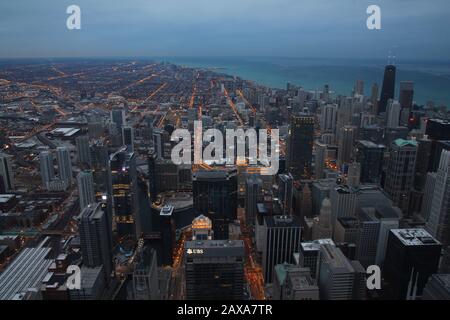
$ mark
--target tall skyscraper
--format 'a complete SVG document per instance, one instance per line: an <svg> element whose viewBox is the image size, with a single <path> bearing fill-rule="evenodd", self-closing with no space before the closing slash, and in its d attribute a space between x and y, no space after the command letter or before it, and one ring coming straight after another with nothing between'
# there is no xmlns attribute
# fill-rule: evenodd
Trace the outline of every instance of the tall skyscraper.
<svg viewBox="0 0 450 320"><path fill-rule="evenodd" d="M394 99L395 90L395 86L396 68L394 65L387 65L385 68L382 88L378 110L378 114L386 111L387 104L389 100L390 99Z"/></svg>
<svg viewBox="0 0 450 320"><path fill-rule="evenodd" d="M436 172L429 172L427 175L424 191L423 190L424 195L422 200L421 211L421 215L424 220L424 221L428 221L430 216L434 194L435 186L436 182L437 174Z"/></svg>
<svg viewBox="0 0 450 320"><path fill-rule="evenodd" d="M389 293L389 298L401 300L413 300L421 296L425 285L431 275L437 273L441 250L441 244L422 228L417 229L396 229L390 230L388 240L386 256L383 271L383 277L387 283L387 288L386 292Z"/></svg>
<svg viewBox="0 0 450 320"><path fill-rule="evenodd" d="M292 215L293 193L293 179L291 174L280 174L278 177L279 181L278 186L278 196L281 209L281 215Z"/></svg>
<svg viewBox="0 0 450 320"><path fill-rule="evenodd" d="M122 131L123 145L125 145L127 147L127 151L130 152L134 152L134 128L130 126L124 126L122 127Z"/></svg>
<svg viewBox="0 0 450 320"><path fill-rule="evenodd" d="M391 145L390 156L386 174L385 189L397 206L406 214L408 210L410 195L411 190L413 186L417 147L417 142L413 140L396 139Z"/></svg>
<svg viewBox="0 0 450 320"><path fill-rule="evenodd" d="M361 164L358 162L353 162L348 165L347 179L346 177L347 184L351 187L356 188L358 187L360 183L361 169Z"/></svg>
<svg viewBox="0 0 450 320"><path fill-rule="evenodd" d="M58 170L59 174L59 179L64 182L64 183L67 187L71 185L72 183L72 165L69 150L65 147L58 147L56 151L57 155Z"/></svg>
<svg viewBox="0 0 450 320"><path fill-rule="evenodd" d="M198 171L193 173L192 177L193 183L193 188L194 206L198 213L209 217L213 223L214 234L216 239L228 239L228 223L237 218L237 174L235 169L231 170Z"/></svg>
<svg viewBox="0 0 450 320"><path fill-rule="evenodd" d="M185 244L185 253L184 257L185 261L186 297L189 300L238 300L243 299L244 289L244 244L242 240L233 241L219 240L207 240L205 241L187 241Z"/></svg>
<svg viewBox="0 0 450 320"><path fill-rule="evenodd" d="M441 155L439 167L436 176L431 204L431 210L427 225L427 229L435 238L441 242L444 248L450 245L450 151L444 150Z"/></svg>
<svg viewBox="0 0 450 320"><path fill-rule="evenodd" d="M10 192L10 191L14 190L15 186L14 176L12 168L11 156L1 153L0 154L0 185L3 185L6 192Z"/></svg>
<svg viewBox="0 0 450 320"><path fill-rule="evenodd" d="M255 175L251 175L251 176L247 178L246 183L245 206L246 225L254 225L256 216L257 208L257 203L261 201L262 195L262 180Z"/></svg>
<svg viewBox="0 0 450 320"><path fill-rule="evenodd" d="M356 126L345 126L339 129L339 140L338 159L338 163L342 166L343 164L351 162L353 155L354 143L356 136Z"/></svg>
<svg viewBox="0 0 450 320"><path fill-rule="evenodd" d="M320 249L322 245L328 244L334 246L335 245L332 239L317 239L317 240L306 242L302 242L300 246L299 255L299 265L302 267L306 267L310 269L311 274L312 278L317 279L319 275L320 269Z"/></svg>
<svg viewBox="0 0 450 320"><path fill-rule="evenodd" d="M81 211L90 204L95 203L96 198L95 200L94 183L93 176L91 171L81 171L77 176L77 182L79 195L80 209Z"/></svg>
<svg viewBox="0 0 450 320"><path fill-rule="evenodd" d="M112 247L111 226L108 219L106 209L106 204L102 203L95 203L97 204L90 205L83 209L77 219L79 222L79 230L82 256L84 265L91 268L102 266L108 279L112 271Z"/></svg>
<svg viewBox="0 0 450 320"><path fill-rule="evenodd" d="M275 265L286 262L289 263L293 263L293 253L299 251L301 237L301 226L296 216L266 216L264 220L265 226L265 230L262 261L263 265L264 278L266 283L272 283L273 269Z"/></svg>
<svg viewBox="0 0 450 320"><path fill-rule="evenodd" d="M89 166L92 164L90 147L89 144L89 140L88 136L84 135L85 136L80 136L76 138L76 142L77 158L78 162L82 164L89 165Z"/></svg>
<svg viewBox="0 0 450 320"><path fill-rule="evenodd" d="M314 164L315 178L318 179L322 179L324 172L326 157L327 149L327 145L324 143L317 141L315 141L315 151Z"/></svg>
<svg viewBox="0 0 450 320"><path fill-rule="evenodd" d="M126 117L125 119L125 110L122 108L113 108L111 112L111 121L116 127L118 132L119 132L120 134L122 126L125 124Z"/></svg>
<svg viewBox="0 0 450 320"><path fill-rule="evenodd" d="M357 80L355 85L354 92L356 94L360 95L364 95L364 81L362 80Z"/></svg>
<svg viewBox="0 0 450 320"><path fill-rule="evenodd" d="M124 236L139 237L141 232L140 227L138 204L137 185L136 158L134 153L127 152L125 147L110 156L109 180L110 178L109 197L112 201L114 218L113 220L119 236Z"/></svg>
<svg viewBox="0 0 450 320"><path fill-rule="evenodd" d="M326 104L326 105L322 107L322 111L320 121L320 125L321 133L335 133L337 117L337 105L335 104Z"/></svg>
<svg viewBox="0 0 450 320"><path fill-rule="evenodd" d="M42 151L39 156L40 168L41 175L43 187L44 189L49 190L50 188L50 183L54 178L55 176L53 160L53 156L50 152L46 151Z"/></svg>
<svg viewBox="0 0 450 320"><path fill-rule="evenodd" d="M413 105L414 88L414 84L413 81L401 81L400 84L400 88L399 101L401 108L411 109Z"/></svg>
<svg viewBox="0 0 450 320"><path fill-rule="evenodd" d="M383 164L385 145L376 144L370 141L364 140L359 140L357 144L356 151L356 161L361 164L361 170L360 179L361 183L371 183L380 184Z"/></svg>
<svg viewBox="0 0 450 320"><path fill-rule="evenodd" d="M290 123L290 134L288 140L288 170L293 176L296 179L303 177L308 178L311 174L312 153L314 133L314 117L303 114L298 115L292 115Z"/></svg>
<svg viewBox="0 0 450 320"><path fill-rule="evenodd" d="M399 125L400 117L401 107L399 102L392 99L388 101L386 115L386 124L387 128L397 128Z"/></svg>

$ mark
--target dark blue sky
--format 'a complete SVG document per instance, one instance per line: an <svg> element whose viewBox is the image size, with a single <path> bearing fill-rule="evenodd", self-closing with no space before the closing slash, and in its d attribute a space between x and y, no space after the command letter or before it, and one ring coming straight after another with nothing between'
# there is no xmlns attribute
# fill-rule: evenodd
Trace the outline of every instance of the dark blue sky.
<svg viewBox="0 0 450 320"><path fill-rule="evenodd" d="M277 0L66 0L1 0L0 5L0 57L123 56L280 56L303 57L386 57L389 50L393 50L400 59L448 59L450 55L449 27L450 1L446 0ZM369 31L366 27L366 9L369 4L378 4L382 11L382 31ZM80 5L82 15L82 30L69 31L66 27L66 7L72 4Z"/></svg>

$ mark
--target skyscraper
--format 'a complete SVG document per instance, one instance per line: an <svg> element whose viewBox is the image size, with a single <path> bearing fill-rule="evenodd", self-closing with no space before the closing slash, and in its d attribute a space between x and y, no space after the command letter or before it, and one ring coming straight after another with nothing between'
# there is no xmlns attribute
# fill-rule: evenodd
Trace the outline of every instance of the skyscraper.
<svg viewBox="0 0 450 320"><path fill-rule="evenodd" d="M140 227L137 190L137 183L136 162L134 153L127 152L125 147L110 156L109 180L110 178L109 197L112 201L114 218L113 220L117 229L119 237L128 236L135 238L139 237L141 232Z"/></svg>
<svg viewBox="0 0 450 320"><path fill-rule="evenodd" d="M237 178L236 169L230 170L198 171L193 173L192 177L193 183L193 188L194 206L198 213L209 217L213 223L214 235L216 239L228 239L228 223L237 218Z"/></svg>
<svg viewBox="0 0 450 320"><path fill-rule="evenodd" d="M121 129L122 127L125 123L125 110L122 108L113 108L111 112L111 122L116 125L117 131L117 132L121 132Z"/></svg>
<svg viewBox="0 0 450 320"><path fill-rule="evenodd" d="M102 203L95 203L83 209L77 219L79 222L79 230L82 256L84 265L91 268L102 266L108 279L112 271L112 247L111 226L107 217L106 204Z"/></svg>
<svg viewBox="0 0 450 320"><path fill-rule="evenodd" d="M289 263L293 263L293 252L299 252L301 231L301 226L296 216L266 216L264 220L265 226L265 230L262 261L263 265L264 278L266 283L272 283L273 269L275 265L286 262Z"/></svg>
<svg viewBox="0 0 450 320"><path fill-rule="evenodd" d="M321 133L334 133L336 128L337 112L337 105L335 104L326 104L326 105L322 107L322 111L320 121L320 125Z"/></svg>
<svg viewBox="0 0 450 320"><path fill-rule="evenodd" d="M49 190L50 188L50 183L54 178L55 176L53 160L53 156L50 152L46 151L44 151L39 154L40 170L43 187L44 189Z"/></svg>
<svg viewBox="0 0 450 320"><path fill-rule="evenodd" d="M444 150L441 155L439 167L436 176L431 204L431 210L427 225L427 229L435 238L441 242L444 248L450 245L450 151Z"/></svg>
<svg viewBox="0 0 450 320"><path fill-rule="evenodd" d="M246 183L245 206L246 225L254 225L256 216L257 208L257 204L262 197L262 180L255 175L251 175L251 176L247 178Z"/></svg>
<svg viewBox="0 0 450 320"><path fill-rule="evenodd" d="M124 144L127 148L127 151L130 152L134 152L134 131L133 127L129 126L124 126L123 125L122 130L123 146Z"/></svg>
<svg viewBox="0 0 450 320"><path fill-rule="evenodd" d="M376 144L370 141L364 140L359 140L357 144L356 151L356 161L361 164L361 172L360 177L361 183L371 183L380 184L383 164L385 145Z"/></svg>
<svg viewBox="0 0 450 320"><path fill-rule="evenodd" d="M243 299L244 289L244 244L242 240L233 241L219 240L207 240L205 241L187 241L185 244L185 252L184 256L185 262L186 296L187 300L238 300Z"/></svg>
<svg viewBox="0 0 450 320"><path fill-rule="evenodd" d="M76 138L76 144L77 156L78 162L82 164L89 165L89 166L92 164L91 155L88 136L84 135L85 136L80 136Z"/></svg>
<svg viewBox="0 0 450 320"><path fill-rule="evenodd" d="M315 220L313 226L313 240L323 239L327 238L331 238L333 233L333 227L331 217L331 203L329 199L325 198L322 203L322 205L318 219Z"/></svg>
<svg viewBox="0 0 450 320"><path fill-rule="evenodd" d="M279 178L278 189L278 195L279 201L281 208L281 214L284 215L291 215L292 213L293 191L293 179L291 175L292 174L281 174L277 177Z"/></svg>
<svg viewBox="0 0 450 320"><path fill-rule="evenodd" d="M132 278L133 280L133 300L156 300L160 299L160 294L157 263L157 256L155 250L145 245L143 245L138 247L136 254L136 260Z"/></svg>
<svg viewBox="0 0 450 320"><path fill-rule="evenodd" d="M77 176L77 182L79 195L80 209L81 211L90 204L95 203L95 198L94 185L93 176L91 171L81 171Z"/></svg>
<svg viewBox="0 0 450 320"><path fill-rule="evenodd" d="M352 265L339 248L329 244L325 244L320 247L320 259L319 286L321 299L326 300L351 300L353 297L353 291L355 276L355 270Z"/></svg>
<svg viewBox="0 0 450 320"><path fill-rule="evenodd" d="M410 193L413 185L417 147L417 142L413 140L396 139L391 145L390 156L386 174L385 189L392 199L395 205L399 207L405 213L407 213L409 204Z"/></svg>
<svg viewBox="0 0 450 320"><path fill-rule="evenodd" d="M401 300L414 300L421 295L424 287L431 275L437 273L441 250L441 244L422 228L417 229L396 229L390 230L388 240L386 256L383 271L383 277L387 283L387 290L389 298Z"/></svg>
<svg viewBox="0 0 450 320"><path fill-rule="evenodd" d="M401 81L400 84L400 88L399 101L401 108L404 108L411 109L413 104L414 89L414 85L413 81Z"/></svg>
<svg viewBox="0 0 450 320"><path fill-rule="evenodd" d="M338 185L340 186L333 187L330 191L330 197L332 212L332 221L333 229L336 223L337 218L344 217L354 217L356 212L356 207L357 201L356 194L356 190L346 185Z"/></svg>
<svg viewBox="0 0 450 320"><path fill-rule="evenodd" d="M345 126L339 129L339 141L338 158L338 162L341 166L346 163L348 163L352 160L353 156L353 147L356 136L356 126Z"/></svg>
<svg viewBox="0 0 450 320"><path fill-rule="evenodd" d="M394 99L395 90L395 86L396 68L394 65L387 65L385 68L383 81L382 88L378 110L378 114L386 111L387 104L389 100L390 99Z"/></svg>
<svg viewBox="0 0 450 320"><path fill-rule="evenodd" d="M8 155L1 153L0 154L0 185L3 185L6 192L10 192L10 191L14 190L15 187L13 170L12 169L11 157Z"/></svg>
<svg viewBox="0 0 450 320"><path fill-rule="evenodd" d="M293 176L296 179L303 177L310 177L311 173L312 153L314 133L314 119L311 115L301 114L299 115L292 115L290 123L290 132L288 140L288 170Z"/></svg>
<svg viewBox="0 0 450 320"><path fill-rule="evenodd" d="M401 107L399 102L392 99L388 101L386 115L386 124L387 128L397 128L399 125L400 117Z"/></svg>
<svg viewBox="0 0 450 320"><path fill-rule="evenodd" d="M72 165L69 150L65 147L58 147L56 151L57 155L57 156L59 179L64 182L64 183L67 187L71 185L72 183Z"/></svg>

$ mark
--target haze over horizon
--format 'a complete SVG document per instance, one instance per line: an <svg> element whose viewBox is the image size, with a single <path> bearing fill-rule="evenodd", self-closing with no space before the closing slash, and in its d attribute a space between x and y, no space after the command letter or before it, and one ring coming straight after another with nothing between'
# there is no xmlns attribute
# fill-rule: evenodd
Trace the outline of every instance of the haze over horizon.
<svg viewBox="0 0 450 320"><path fill-rule="evenodd" d="M343 0L338 2L325 0L230 0L226 1L190 0L186 1L174 0L131 0L126 3L116 0L101 0L94 2L85 0L67 1L43 0L37 1L26 0L19 2L0 2L0 58L97 57L148 57L193 56L230 57L294 57L359 58L386 58L390 50L400 59L444 60L450 56L450 43L448 39L447 13L450 8L450 3L445 0L434 0L432 7L429 2L415 0L380 0L375 2L364 0ZM373 31L366 29L366 7L371 4L380 5L382 14L382 30ZM73 3L81 7L81 30L67 30L66 25L66 8Z"/></svg>

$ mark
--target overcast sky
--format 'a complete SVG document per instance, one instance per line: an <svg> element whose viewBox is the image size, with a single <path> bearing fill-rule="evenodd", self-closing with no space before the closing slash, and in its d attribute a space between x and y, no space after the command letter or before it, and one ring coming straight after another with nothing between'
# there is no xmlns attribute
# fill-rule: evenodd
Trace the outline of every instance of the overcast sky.
<svg viewBox="0 0 450 320"><path fill-rule="evenodd" d="M393 50L402 59L448 59L450 55L449 24L450 0L271 0L47 0L0 0L0 57L123 56L255 56L379 58L386 57L389 50ZM382 31L369 31L366 26L366 9L369 4L378 4L382 11ZM67 30L66 25L66 9L71 3L81 7L81 30Z"/></svg>

